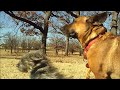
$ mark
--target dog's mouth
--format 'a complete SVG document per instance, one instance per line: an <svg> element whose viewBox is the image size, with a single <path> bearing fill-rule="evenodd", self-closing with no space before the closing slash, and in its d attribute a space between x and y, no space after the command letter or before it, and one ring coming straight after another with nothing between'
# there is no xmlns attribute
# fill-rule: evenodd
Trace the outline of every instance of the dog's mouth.
<svg viewBox="0 0 120 90"><path fill-rule="evenodd" d="M69 37L76 38L78 38L77 33L73 31L69 34Z"/></svg>
<svg viewBox="0 0 120 90"><path fill-rule="evenodd" d="M72 38L78 38L77 34L74 29L69 29L70 25L65 25L65 26L61 28L62 33L66 36L68 36Z"/></svg>

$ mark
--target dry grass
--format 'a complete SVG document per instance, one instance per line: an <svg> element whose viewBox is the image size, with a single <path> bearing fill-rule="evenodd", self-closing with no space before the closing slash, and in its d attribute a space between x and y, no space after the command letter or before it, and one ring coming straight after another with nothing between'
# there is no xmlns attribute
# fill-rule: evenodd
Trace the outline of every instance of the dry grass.
<svg viewBox="0 0 120 90"><path fill-rule="evenodd" d="M1 58L0 61L0 78L3 79L29 79L29 73L23 73L19 71L16 67L16 63L17 64L19 60L13 59L5 59Z"/></svg>
<svg viewBox="0 0 120 90"><path fill-rule="evenodd" d="M85 66L85 61L84 63L81 56L80 58L80 56L76 54L77 55L70 55L69 57L62 55L55 56L53 52L47 52L48 57L52 63L53 66L59 69L57 70L67 78L76 79L85 79L85 76L87 69ZM16 67L17 62L18 64L19 59L14 59L14 56L9 56L9 54L7 58L2 58L4 53L4 55L8 53L4 52L6 53L2 52L2 55L0 55L1 56L0 61L0 78L3 79L29 79L29 73L23 73L19 71L18 70ZM91 78L94 78L93 74L91 72ZM11 59L8 57L13 57L13 59ZM18 56L15 57L17 58L19 57L20 59L21 56L16 57Z"/></svg>

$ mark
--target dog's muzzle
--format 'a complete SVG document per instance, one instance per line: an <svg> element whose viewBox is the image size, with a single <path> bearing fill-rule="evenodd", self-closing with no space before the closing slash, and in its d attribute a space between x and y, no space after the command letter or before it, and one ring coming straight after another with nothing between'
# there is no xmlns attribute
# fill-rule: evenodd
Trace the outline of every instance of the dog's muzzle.
<svg viewBox="0 0 120 90"><path fill-rule="evenodd" d="M77 34L73 31L68 35L73 38L77 38Z"/></svg>

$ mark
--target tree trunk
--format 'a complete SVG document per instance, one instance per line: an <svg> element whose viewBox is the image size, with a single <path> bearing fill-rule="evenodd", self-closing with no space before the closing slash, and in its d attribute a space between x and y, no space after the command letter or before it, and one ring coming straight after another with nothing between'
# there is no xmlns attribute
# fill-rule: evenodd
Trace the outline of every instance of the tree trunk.
<svg viewBox="0 0 120 90"><path fill-rule="evenodd" d="M42 42L41 46L42 52L45 56L46 52L46 35L44 33L42 36Z"/></svg>
<svg viewBox="0 0 120 90"><path fill-rule="evenodd" d="M4 46L5 50L5 52L7 48L5 47Z"/></svg>
<svg viewBox="0 0 120 90"><path fill-rule="evenodd" d="M58 55L58 49L57 40L55 43L55 54Z"/></svg>
<svg viewBox="0 0 120 90"><path fill-rule="evenodd" d="M112 17L111 28L111 32L115 35L117 35L117 24L118 16L118 12L117 11L113 11L112 13Z"/></svg>
<svg viewBox="0 0 120 90"><path fill-rule="evenodd" d="M22 47L22 52L24 52L24 49Z"/></svg>
<svg viewBox="0 0 120 90"><path fill-rule="evenodd" d="M83 52L82 48L80 47L79 51L79 55L82 56Z"/></svg>
<svg viewBox="0 0 120 90"><path fill-rule="evenodd" d="M69 36L66 36L66 45L65 52L65 56L68 56L68 52L69 46Z"/></svg>
<svg viewBox="0 0 120 90"><path fill-rule="evenodd" d="M12 53L13 47L11 45L11 55Z"/></svg>
<svg viewBox="0 0 120 90"><path fill-rule="evenodd" d="M16 53L17 52L16 45L14 47L14 53Z"/></svg>
<svg viewBox="0 0 120 90"><path fill-rule="evenodd" d="M56 47L55 52L55 54L58 55L58 51Z"/></svg>
<svg viewBox="0 0 120 90"><path fill-rule="evenodd" d="M42 34L42 43L41 47L43 51L43 52L41 53L46 54L46 42L48 30L48 21L50 17L51 13L51 11L47 11L46 14L46 16L44 22L44 32Z"/></svg>
<svg viewBox="0 0 120 90"><path fill-rule="evenodd" d="M28 48L28 52L30 52L30 48Z"/></svg>

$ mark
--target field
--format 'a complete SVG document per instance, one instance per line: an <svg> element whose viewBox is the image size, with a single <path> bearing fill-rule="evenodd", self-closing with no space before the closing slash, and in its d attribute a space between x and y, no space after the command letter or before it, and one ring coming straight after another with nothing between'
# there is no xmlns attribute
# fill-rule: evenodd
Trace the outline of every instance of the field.
<svg viewBox="0 0 120 90"><path fill-rule="evenodd" d="M53 66L56 67L61 74L64 75L65 78L76 79L85 79L85 74L86 76L87 69L85 65L86 64L83 60L83 57L78 55L76 52L74 55L65 56L60 53L60 54L56 56L53 51L47 51L47 55L50 60L51 61ZM4 50L0 50L0 78L3 79L29 79L29 72L27 73L23 73L19 71L16 67L16 65L20 59L21 57L24 53L15 54L14 52L12 55L11 55L9 50L5 51ZM93 73L91 73L90 76L90 78L94 78Z"/></svg>

